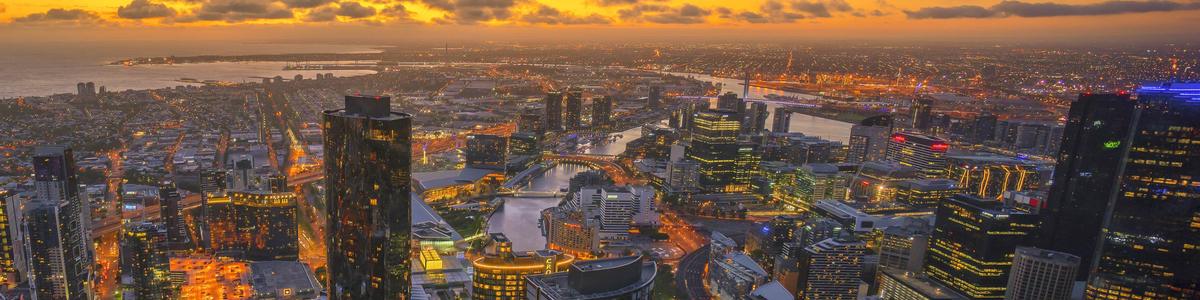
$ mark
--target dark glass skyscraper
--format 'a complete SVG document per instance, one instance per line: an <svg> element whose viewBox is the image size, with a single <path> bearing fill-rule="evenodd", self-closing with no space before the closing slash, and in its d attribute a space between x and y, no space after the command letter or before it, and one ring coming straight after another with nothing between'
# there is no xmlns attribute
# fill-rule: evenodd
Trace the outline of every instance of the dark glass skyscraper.
<svg viewBox="0 0 1200 300"><path fill-rule="evenodd" d="M661 107L662 102L662 91L661 87L657 86L651 86L649 90L647 101L647 107L652 109Z"/></svg>
<svg viewBox="0 0 1200 300"><path fill-rule="evenodd" d="M911 127L920 130L925 130L930 128L932 124L932 100L928 98L920 97L914 99L911 105L910 110Z"/></svg>
<svg viewBox="0 0 1200 300"><path fill-rule="evenodd" d="M94 260L89 233L84 221L85 204L79 195L75 163L72 150L64 146L43 146L35 149L33 166L35 173L34 181L36 192L35 203L30 204L31 211L26 214L26 235L29 245L32 282L31 287L40 299L91 299L90 285Z"/></svg>
<svg viewBox="0 0 1200 300"><path fill-rule="evenodd" d="M1035 232L1037 221L1036 216L1004 208L1002 202L965 195L957 195L951 199L941 202L936 211L936 224L931 240L924 269L929 277L972 299L1003 299L1016 246L1028 243Z"/></svg>
<svg viewBox="0 0 1200 300"><path fill-rule="evenodd" d="M766 123L769 113L766 104L761 102L751 102L743 117L742 132L745 133L757 133L765 130Z"/></svg>
<svg viewBox="0 0 1200 300"><path fill-rule="evenodd" d="M1135 102L1131 100L1129 95L1105 94L1085 94L1073 103L1069 112L1054 174L1053 183L1044 209L1040 211L1043 221L1039 243L1041 248L1063 252L1080 257L1082 262L1079 279L1086 278L1100 239L1100 233L1113 198L1122 166L1122 160L1129 145L1124 142L1129 136L1135 112Z"/></svg>
<svg viewBox="0 0 1200 300"><path fill-rule="evenodd" d="M324 117L325 177L327 209L328 285L330 299L407 299L411 282L410 264L411 190L411 115L390 111L390 98L346 96L344 109L326 111Z"/></svg>
<svg viewBox="0 0 1200 300"><path fill-rule="evenodd" d="M475 168L497 170L504 170L507 150L507 139L503 137L494 135L467 135L465 154L466 162L466 167Z"/></svg>
<svg viewBox="0 0 1200 300"><path fill-rule="evenodd" d="M566 92L565 125L566 130L578 130L582 128L583 90L578 87L570 87Z"/></svg>
<svg viewBox="0 0 1200 300"><path fill-rule="evenodd" d="M1126 153L1117 183L1108 185L1118 189L1111 202L1110 216L1101 232L1101 245L1087 291L1089 298L1180 299L1200 299L1200 189L1200 95L1200 83L1167 83L1144 86L1138 90L1133 125L1127 138L1105 142L1100 149L1088 151L1106 151L1110 146Z"/></svg>
<svg viewBox="0 0 1200 300"><path fill-rule="evenodd" d="M174 251L187 250L190 246L190 238L186 224L184 221L180 204L181 198L175 184L170 181L164 181L160 186L159 190L160 202L160 217L164 224L165 236L167 243L167 249Z"/></svg>
<svg viewBox="0 0 1200 300"><path fill-rule="evenodd" d="M789 129L792 112L788 108L784 107L776 107L773 113L773 120L772 127L771 131L777 133L785 133L789 132Z"/></svg>
<svg viewBox="0 0 1200 300"><path fill-rule="evenodd" d="M593 98L592 111L592 127L595 129L605 128L612 125L611 121L613 101L612 97L608 96L599 97Z"/></svg>
<svg viewBox="0 0 1200 300"><path fill-rule="evenodd" d="M544 107L545 119L543 130L553 132L562 131L563 127L563 94L559 92L549 92L543 100L545 108Z"/></svg>

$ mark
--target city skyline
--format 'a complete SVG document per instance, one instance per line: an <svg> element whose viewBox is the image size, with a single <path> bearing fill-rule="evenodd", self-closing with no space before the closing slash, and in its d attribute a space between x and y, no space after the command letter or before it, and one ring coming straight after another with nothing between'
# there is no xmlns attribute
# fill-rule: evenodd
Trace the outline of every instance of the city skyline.
<svg viewBox="0 0 1200 300"><path fill-rule="evenodd" d="M1126 1L1107 0L1031 1L970 0L951 3L940 1L816 0L730 2L710 0L678 0L655 2L583 0L565 1L391 1L210 0L198 1L121 0L55 1L0 1L0 30L28 40L43 40L47 35L81 39L170 40L179 32L187 32L194 38L217 40L251 40L274 39L342 41L345 36L387 32L386 38L369 38L373 43L390 40L462 42L476 40L513 41L581 41L576 33L589 32L588 40L650 41L655 40L744 40L777 41L781 38L810 42L829 41L956 42L981 43L1038 43L1118 45L1122 42L1197 42L1186 26L1200 19L1200 4L1182 0ZM1053 32L1033 32L1029 29L1055 27Z"/></svg>

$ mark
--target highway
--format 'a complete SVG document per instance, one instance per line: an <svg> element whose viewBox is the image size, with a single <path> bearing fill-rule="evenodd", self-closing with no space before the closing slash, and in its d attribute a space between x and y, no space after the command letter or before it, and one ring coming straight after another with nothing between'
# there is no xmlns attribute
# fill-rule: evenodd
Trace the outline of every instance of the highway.
<svg viewBox="0 0 1200 300"><path fill-rule="evenodd" d="M709 246L705 245L700 248L686 255L682 258L676 270L675 284L676 288L686 299L701 300L712 299L704 285L704 274L706 269L709 253Z"/></svg>

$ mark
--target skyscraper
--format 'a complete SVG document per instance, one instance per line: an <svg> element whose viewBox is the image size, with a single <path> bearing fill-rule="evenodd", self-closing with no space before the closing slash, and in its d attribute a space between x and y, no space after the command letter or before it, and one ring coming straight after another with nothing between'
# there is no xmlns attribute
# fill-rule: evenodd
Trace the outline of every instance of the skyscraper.
<svg viewBox="0 0 1200 300"><path fill-rule="evenodd" d="M789 132L789 128L792 114L791 110L785 107L777 107L773 113L773 120L771 132L780 133L785 133Z"/></svg>
<svg viewBox="0 0 1200 300"><path fill-rule="evenodd" d="M1070 254L1054 251L1028 247L1018 247L1015 253L1006 291L1006 299L1013 300L1063 300L1070 299L1080 262L1079 257Z"/></svg>
<svg viewBox="0 0 1200 300"><path fill-rule="evenodd" d="M327 210L326 241L328 249L329 299L402 299L408 296L410 284L411 168L411 115L390 111L390 98L346 96L344 109L326 111L324 115L325 179Z"/></svg>
<svg viewBox="0 0 1200 300"><path fill-rule="evenodd" d="M768 118L769 112L765 103L759 102L751 102L743 117L742 132L745 133L757 133L765 130L766 119Z"/></svg>
<svg viewBox="0 0 1200 300"><path fill-rule="evenodd" d="M22 215L19 200L7 190L0 189L0 285L9 288L15 287L25 279L19 277L26 267L24 238L20 231Z"/></svg>
<svg viewBox="0 0 1200 300"><path fill-rule="evenodd" d="M182 200L174 183L170 181L164 181L160 186L159 190L160 206L160 218L163 219L167 249L174 251L178 251L187 250L190 245L190 238L186 224L184 221L180 205Z"/></svg>
<svg viewBox="0 0 1200 300"><path fill-rule="evenodd" d="M611 96L605 96L593 98L592 109L592 127L595 129L605 128L612 125L611 121L612 113L613 100Z"/></svg>
<svg viewBox="0 0 1200 300"><path fill-rule="evenodd" d="M1129 297L1148 299L1194 299L1200 297L1200 237L1198 227L1200 212L1200 193L1195 180L1200 177L1200 125L1200 83L1166 83L1144 86L1138 89L1136 111L1130 136L1125 139L1103 144L1106 148L1114 147L1126 152L1118 183L1110 185L1118 190L1110 203L1109 219L1101 232L1102 242L1092 277L1088 282L1087 296L1096 298Z"/></svg>
<svg viewBox="0 0 1200 300"><path fill-rule="evenodd" d="M717 102L716 109L736 113L741 116L745 110L745 103L743 99L736 94L732 92L727 92L727 93L720 95Z"/></svg>
<svg viewBox="0 0 1200 300"><path fill-rule="evenodd" d="M475 270L473 278L473 299L483 300L498 299L524 299L526 295L526 286L525 277L529 275L549 274L566 271L575 260L575 257L555 250L544 250L521 252L514 252L512 248L512 242L501 233L491 233L488 245L485 249L484 254L476 258L472 263Z"/></svg>
<svg viewBox="0 0 1200 300"><path fill-rule="evenodd" d="M522 112L518 121L518 131L525 132L541 135L545 133L545 128L544 121L546 118L542 112L532 108L526 108Z"/></svg>
<svg viewBox="0 0 1200 300"><path fill-rule="evenodd" d="M892 134L891 117L886 115L869 118L864 120L858 124L852 126L849 141L849 149L845 160L850 163L859 163L870 161L880 160L885 157L888 143L888 137Z"/></svg>
<svg viewBox="0 0 1200 300"><path fill-rule="evenodd" d="M741 120L735 112L723 110L696 112L692 129L693 141L686 151L688 158L699 163L699 181L701 188L715 192L727 191L748 190L749 186L749 178L738 178L737 164L740 147L738 140Z"/></svg>
<svg viewBox="0 0 1200 300"><path fill-rule="evenodd" d="M143 222L126 224L120 236L119 266L122 285L123 295L132 296L136 299L172 299L176 294L172 283L168 252L167 229L162 224Z"/></svg>
<svg viewBox="0 0 1200 300"><path fill-rule="evenodd" d="M1036 216L1010 210L997 201L965 195L957 195L952 199L941 202L936 211L936 222L924 270L928 276L965 296L975 299L1003 299L1012 260L1012 256L1017 246L1029 242L1037 223Z"/></svg>
<svg viewBox="0 0 1200 300"><path fill-rule="evenodd" d="M916 168L925 178L940 178L944 176L946 160L945 155L949 148L949 143L934 137L904 132L892 134L886 150L885 159L897 162L902 165Z"/></svg>
<svg viewBox="0 0 1200 300"><path fill-rule="evenodd" d="M981 143L993 140L995 135L997 120L997 116L993 114L985 112L976 117L974 121L974 125L972 127L972 134L971 139L976 143Z"/></svg>
<svg viewBox="0 0 1200 300"><path fill-rule="evenodd" d="M563 125L563 94L559 92L549 92L543 100L545 108L544 109L545 116L544 129L546 131L555 132L562 131Z"/></svg>
<svg viewBox="0 0 1200 300"><path fill-rule="evenodd" d="M86 204L79 195L75 164L72 150L64 146L41 146L34 150L34 182L36 191L35 202L29 205L31 210L26 214L25 235L29 243L31 269L29 274L31 286L38 298L51 299L91 299L90 285L94 258L90 240L83 213L87 211Z"/></svg>
<svg viewBox="0 0 1200 300"><path fill-rule="evenodd" d="M659 108L662 103L662 91L661 87L657 86L651 86L649 90L649 94L647 100L647 107L653 109Z"/></svg>
<svg viewBox="0 0 1200 300"><path fill-rule="evenodd" d="M919 97L913 100L910 108L911 128L919 130L928 130L932 125L932 100L924 97Z"/></svg>
<svg viewBox="0 0 1200 300"><path fill-rule="evenodd" d="M572 87L567 89L566 94L565 123L564 125L567 131L582 129L583 89L578 87Z"/></svg>
<svg viewBox="0 0 1200 300"><path fill-rule="evenodd" d="M866 244L844 232L841 236L824 240L805 248L800 259L800 278L797 290L797 299L823 299L846 300L858 299L859 290L863 269L863 260L866 253Z"/></svg>
<svg viewBox="0 0 1200 300"><path fill-rule="evenodd" d="M1066 129L1057 159L1053 182L1045 207L1040 213L1042 220L1039 248L1063 252L1080 257L1083 263L1077 279L1085 280L1095 259L1095 253L1099 246L1101 229L1114 198L1126 150L1129 145L1126 141L1130 135L1131 126L1135 119L1135 102L1131 100L1129 95L1103 94L1085 94L1072 104L1067 117Z"/></svg>

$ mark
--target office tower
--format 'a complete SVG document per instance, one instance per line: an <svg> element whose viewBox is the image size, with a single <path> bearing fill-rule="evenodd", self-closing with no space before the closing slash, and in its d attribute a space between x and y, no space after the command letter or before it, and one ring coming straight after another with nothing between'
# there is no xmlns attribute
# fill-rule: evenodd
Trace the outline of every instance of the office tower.
<svg viewBox="0 0 1200 300"><path fill-rule="evenodd" d="M857 299L863 270L863 260L866 253L866 244L844 232L841 236L824 240L805 248L801 255L799 273L801 277L797 287L797 299L824 299L847 300Z"/></svg>
<svg viewBox="0 0 1200 300"><path fill-rule="evenodd" d="M1083 263L1077 279L1084 280L1089 272L1101 239L1100 235L1107 213L1115 195L1126 149L1129 145L1126 141L1135 118L1135 102L1131 100L1129 95L1101 94L1085 94L1072 104L1067 117L1066 130L1057 159L1053 182L1045 206L1041 213L1043 217L1039 244L1040 248L1068 253L1080 257Z"/></svg>
<svg viewBox="0 0 1200 300"><path fill-rule="evenodd" d="M513 252L511 241L501 233L491 233L489 242L482 255L471 262L475 270L473 280L473 299L520 299L526 297L526 276L544 274L551 274L564 271L575 261L575 257L555 250L542 250L523 252ZM403 247L407 251L409 247Z"/></svg>
<svg viewBox="0 0 1200 300"><path fill-rule="evenodd" d="M639 255L587 261L578 261L571 264L566 272L526 276L526 295L523 299L534 300L571 300L611 299L650 300L654 287L654 279L657 275L657 264L652 261L646 261Z"/></svg>
<svg viewBox="0 0 1200 300"><path fill-rule="evenodd" d="M890 226L884 229L877 245L879 252L879 268L888 268L911 273L921 273L929 246L930 236L933 230L932 226L924 220L916 219L909 223Z"/></svg>
<svg viewBox="0 0 1200 300"><path fill-rule="evenodd" d="M1108 148L1118 148L1127 153L1118 183L1113 185L1118 191L1110 199L1110 217L1101 232L1102 242L1086 296L1098 298L1127 297L1149 299L1180 299L1200 297L1200 253L1195 245L1200 245L1200 235L1197 230L1200 213L1200 191L1196 187L1196 178L1200 178L1200 145L1197 141L1200 131L1200 83L1167 83L1143 86L1137 90L1137 112L1128 138L1116 141L1121 145L1103 144Z"/></svg>
<svg viewBox="0 0 1200 300"><path fill-rule="evenodd" d="M789 128L792 114L791 110L785 107L777 107L774 111L773 116L773 120L771 132L780 133L785 133L789 132Z"/></svg>
<svg viewBox="0 0 1200 300"><path fill-rule="evenodd" d="M6 288L12 288L22 281L21 274L26 271L24 240L20 230L22 217L21 204L15 195L7 190L0 189L0 285Z"/></svg>
<svg viewBox="0 0 1200 300"><path fill-rule="evenodd" d="M605 96L593 98L592 109L592 127L596 129L605 128L612 125L611 121L612 113L613 100L611 96Z"/></svg>
<svg viewBox="0 0 1200 300"><path fill-rule="evenodd" d="M508 155L540 155L542 151L540 143L540 138L536 134L528 132L515 132L509 139Z"/></svg>
<svg viewBox="0 0 1200 300"><path fill-rule="evenodd" d="M1029 247L1018 247L1015 253L1006 291L1006 299L1015 300L1065 300L1070 299L1080 261L1079 257L1066 253Z"/></svg>
<svg viewBox="0 0 1200 300"><path fill-rule="evenodd" d="M545 114L533 108L525 108L522 112L518 120L518 130L522 132L532 133L540 136L546 132L545 123L544 121L546 118Z"/></svg>
<svg viewBox="0 0 1200 300"><path fill-rule="evenodd" d="M919 97L913 100L910 108L911 128L919 130L926 130L930 128L932 124L932 99L923 97Z"/></svg>
<svg viewBox="0 0 1200 300"><path fill-rule="evenodd" d="M549 92L543 100L544 102L544 111L545 115L544 130L551 132L558 132L563 130L563 94L559 92Z"/></svg>
<svg viewBox="0 0 1200 300"><path fill-rule="evenodd" d="M647 100L647 107L651 109L655 109L659 108L662 104L662 88L658 86L651 86L649 90L649 94Z"/></svg>
<svg viewBox="0 0 1200 300"><path fill-rule="evenodd" d="M737 163L741 147L738 142L738 134L740 130L740 120L735 112L720 110L696 112L692 129L693 139L692 144L687 149L687 158L699 162L699 181L700 187L708 191L717 192L731 192L749 190L749 178L738 178Z"/></svg>
<svg viewBox="0 0 1200 300"><path fill-rule="evenodd" d="M934 137L904 132L893 134L888 143L885 159L898 162L902 165L915 168L927 178L941 178L945 176L945 155L949 148L949 144L943 140Z"/></svg>
<svg viewBox="0 0 1200 300"><path fill-rule="evenodd" d="M616 187L609 184L594 185L590 184L582 187L573 196L572 200L575 205L584 212L586 218L600 220L600 233L602 238L614 238L627 236L631 226L635 224L650 225L657 223L657 213L654 207L654 189L642 186L632 186Z"/></svg>
<svg viewBox="0 0 1200 300"><path fill-rule="evenodd" d="M583 90L578 87L571 87L565 92L566 104L564 114L565 129L569 131L582 129Z"/></svg>
<svg viewBox="0 0 1200 300"><path fill-rule="evenodd" d="M1005 207L998 201L960 194L949 200L941 202L936 212L936 223L924 269L928 276L961 294L974 299L996 299L1003 298L1012 261L1012 256L1017 246L1029 243L1037 225L1037 216L1014 211Z"/></svg>
<svg viewBox="0 0 1200 300"><path fill-rule="evenodd" d="M743 116L742 133L757 133L765 130L766 123L769 113L766 103L756 102L751 102L746 112Z"/></svg>
<svg viewBox="0 0 1200 300"><path fill-rule="evenodd" d="M298 256L298 236L296 219L297 209L295 201L296 195L290 192L275 193L264 191L230 191L225 194L210 198L208 227L210 228L211 250L215 255L252 260L296 260Z"/></svg>
<svg viewBox="0 0 1200 300"><path fill-rule="evenodd" d="M1039 173L1040 167L1027 160L991 154L977 153L979 154L951 155L946 157L947 178L954 180L967 193L986 198L999 198L1006 191L1015 191L1036 190L1040 188L1043 181Z"/></svg>
<svg viewBox="0 0 1200 300"><path fill-rule="evenodd" d="M199 178L201 205L196 217L195 225L198 232L198 247L208 249L212 248L211 241L211 229L208 224L210 219L210 207L209 200L213 197L223 196L227 188L228 171L217 169L206 169L200 171Z"/></svg>
<svg viewBox="0 0 1200 300"><path fill-rule="evenodd" d="M985 112L976 117L973 123L971 140L976 143L981 143L993 140L995 136L996 127L998 119L996 115Z"/></svg>
<svg viewBox="0 0 1200 300"><path fill-rule="evenodd" d="M966 300L967 298L938 283L919 273L909 272L888 268L881 268L879 276L879 298L886 300Z"/></svg>
<svg viewBox="0 0 1200 300"><path fill-rule="evenodd" d="M884 115L865 119L858 124L852 126L849 141L849 149L846 155L846 162L853 163L859 163L884 159L886 153L889 137L892 133L891 116Z"/></svg>
<svg viewBox="0 0 1200 300"><path fill-rule="evenodd" d="M473 134L466 137L466 148L464 152L466 160L466 167L473 168L496 170L504 170L507 150L507 140L504 136Z"/></svg>
<svg viewBox="0 0 1200 300"><path fill-rule="evenodd" d="M717 101L716 110L720 110L735 113L741 116L745 110L745 104L744 99L735 94L731 92L728 92L719 96Z"/></svg>
<svg viewBox="0 0 1200 300"><path fill-rule="evenodd" d="M159 188L160 208L160 218L163 222L164 226L167 250L176 251L180 251L190 249L190 236L182 212L181 203L182 199L174 183L170 181L163 181Z"/></svg>
<svg viewBox="0 0 1200 300"><path fill-rule="evenodd" d="M410 285L410 243L411 211L411 115L390 111L390 98L346 96L344 109L324 112L325 179L327 211L326 242L328 250L329 290L330 299L393 299L407 297Z"/></svg>
<svg viewBox="0 0 1200 300"><path fill-rule="evenodd" d="M957 194L961 193L963 190L955 181L946 179L915 179L898 182L894 188L893 201L918 210L935 207L941 202L952 197Z"/></svg>
<svg viewBox="0 0 1200 300"><path fill-rule="evenodd" d="M28 205L32 210L26 214L25 235L28 241L31 268L30 281L37 298L52 299L91 299L90 285L94 260L90 235L83 213L88 210L86 204L79 195L75 164L72 149L62 146L41 146L34 150L34 166L35 202Z"/></svg>
<svg viewBox="0 0 1200 300"><path fill-rule="evenodd" d="M125 298L131 296L135 299L172 299L176 294L171 278L171 273L168 253L167 228L161 224L145 222L126 223L120 236L119 265L119 270L122 294Z"/></svg>

